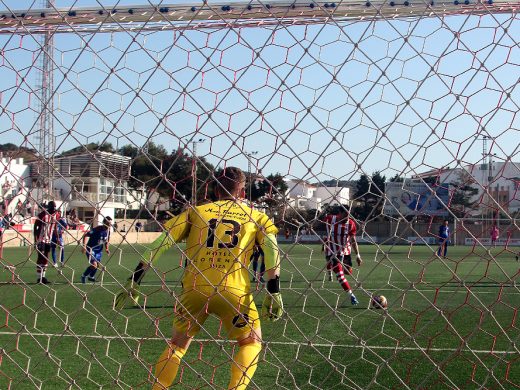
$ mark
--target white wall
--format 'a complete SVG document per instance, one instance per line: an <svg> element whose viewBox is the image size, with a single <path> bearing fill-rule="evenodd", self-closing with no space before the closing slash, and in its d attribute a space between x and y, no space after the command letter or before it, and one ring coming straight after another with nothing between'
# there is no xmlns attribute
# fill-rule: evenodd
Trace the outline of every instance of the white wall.
<svg viewBox="0 0 520 390"><path fill-rule="evenodd" d="M318 187L315 192L314 198L321 198L321 202L322 204L339 205L337 204L345 205L349 204L350 200L350 192L349 188L339 187Z"/></svg>
<svg viewBox="0 0 520 390"><path fill-rule="evenodd" d="M97 219L98 223L98 225L100 225L105 217L111 217L114 222L115 218L115 209L112 207L102 207L99 211Z"/></svg>
<svg viewBox="0 0 520 390"><path fill-rule="evenodd" d="M28 187L29 173L29 166L24 164L23 158L12 159L10 158L2 157L0 160L0 195L15 195L18 191L19 188Z"/></svg>
<svg viewBox="0 0 520 390"><path fill-rule="evenodd" d="M129 210L140 209L142 205L146 204L146 193L143 191L136 190L130 189L127 187L128 188L127 193L127 209Z"/></svg>
<svg viewBox="0 0 520 390"><path fill-rule="evenodd" d="M289 204L298 209L305 209L309 210L314 209L320 210L326 204L336 205L339 204L349 204L350 200L350 189L346 187L325 187L312 185L304 181L291 179L287 181L288 188L286 195L288 198Z"/></svg>
<svg viewBox="0 0 520 390"><path fill-rule="evenodd" d="M316 187L304 181L291 179L287 181L288 190L286 194L290 198L296 198L300 197L307 198L313 198Z"/></svg>
<svg viewBox="0 0 520 390"><path fill-rule="evenodd" d="M71 185L70 182L65 179L61 177L54 179L54 188L59 191L63 198L63 200L70 200Z"/></svg>

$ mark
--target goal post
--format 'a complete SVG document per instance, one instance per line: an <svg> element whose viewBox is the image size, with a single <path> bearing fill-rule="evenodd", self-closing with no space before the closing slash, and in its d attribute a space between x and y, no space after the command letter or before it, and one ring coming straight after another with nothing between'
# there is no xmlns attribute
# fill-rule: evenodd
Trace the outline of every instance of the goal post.
<svg viewBox="0 0 520 390"><path fill-rule="evenodd" d="M470 0L437 2L433 1L401 2L373 1L306 2L302 1L264 1L238 1L213 3L203 2L150 5L117 5L113 6L32 8L27 10L7 9L0 16L1 33L40 33L52 30L58 32L102 32L126 30L130 31L138 29L140 31L221 27L248 27L276 25L311 24L330 22L343 22L349 20L371 20L416 17L429 17L436 18L453 15L469 15L508 14L516 12L518 8L518 2L503 0L471 1Z"/></svg>

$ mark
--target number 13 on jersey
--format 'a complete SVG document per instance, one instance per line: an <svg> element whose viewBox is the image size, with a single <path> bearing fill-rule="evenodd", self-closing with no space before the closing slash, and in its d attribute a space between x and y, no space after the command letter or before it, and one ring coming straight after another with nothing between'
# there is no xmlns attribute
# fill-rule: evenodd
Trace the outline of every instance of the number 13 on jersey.
<svg viewBox="0 0 520 390"><path fill-rule="evenodd" d="M208 221L208 233L205 247L215 249L215 243L218 249L225 249L223 248L231 249L236 247L239 242L239 233L242 225L236 221L228 219L223 219L220 221L215 218ZM220 234L216 234L217 228L219 229Z"/></svg>

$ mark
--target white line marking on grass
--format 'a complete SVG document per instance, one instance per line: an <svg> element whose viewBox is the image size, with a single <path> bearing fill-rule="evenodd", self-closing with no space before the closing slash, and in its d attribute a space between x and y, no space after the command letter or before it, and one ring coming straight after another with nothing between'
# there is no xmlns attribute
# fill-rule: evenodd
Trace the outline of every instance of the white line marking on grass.
<svg viewBox="0 0 520 390"><path fill-rule="evenodd" d="M466 287L470 287L470 290L479 289L477 294L496 294L499 287L508 288L519 288L516 286L505 285L499 286L495 286L484 286L474 287L468 286L460 286L457 290L453 289L454 286L438 286L439 292L448 293L462 293L467 294L467 290ZM293 290L298 291L315 290L313 291L324 290L334 292L344 293L344 289L336 287L337 283L333 288L319 285L313 288L305 287L281 287L281 290L289 291ZM365 290L382 291L394 291L401 292L405 290L409 293L412 293L417 291L424 292L435 292L438 290L432 287L426 288L415 287L414 289L385 287L383 288L370 288ZM164 284L152 283L142 283L140 287L160 287ZM506 291L502 291L502 295L513 294L517 294L518 291ZM102 285L115 285L119 286L119 283L113 282L103 282ZM251 292L253 293L257 292L261 292L261 289L254 288ZM496 289L492 291L483 291L479 288ZM180 287L180 282L178 286L170 286L173 287ZM410 283L405 283L408 288ZM302 281L302 283L308 283L303 281ZM320 284L321 282L315 282Z"/></svg>
<svg viewBox="0 0 520 390"><path fill-rule="evenodd" d="M468 285L460 286L457 290L452 288L456 286L438 286L439 292L446 293L462 293L467 294L467 288L473 291L478 290L477 294L496 294L498 288L513 289L517 289L513 291L502 290L502 295L517 294L520 286L507 284L499 285L498 284L490 286L482 285L474 286ZM394 291L401 292L405 290L409 293L418 292L434 292L438 290L429 286L419 285L409 290L409 283L403 282L395 282L396 288L389 287L377 288L368 288L367 291ZM316 291L325 289L324 290L332 292L343 292L344 290L338 287L328 287L321 285L322 281L313 281L317 284L314 288L304 287L281 287L281 290L290 291L312 290ZM94 286L100 287L107 286L121 286L121 283L115 282L107 282L103 281L102 283L98 282L94 284L88 284L74 283L75 286L83 286L87 287ZM164 284L156 283L142 283L140 287L162 287ZM0 285L11 285L24 286L25 283L0 282ZM171 281L165 284L172 288L180 288L180 282L173 286L171 285L177 282ZM251 292L253 293L262 291L255 288ZM399 284L404 284L406 287L398 288ZM55 286L60 286L66 283L59 283ZM294 283L309 283L304 281ZM491 289L491 291L486 291L482 289ZM52 283L47 287L52 288ZM32 282L26 285L34 285ZM333 285L333 282L327 282ZM430 288L421 288L423 286Z"/></svg>
<svg viewBox="0 0 520 390"><path fill-rule="evenodd" d="M498 350L473 350L466 348L462 349L452 348L431 348L409 347L381 346L377 345L341 344L311 343L305 341L300 343L296 342L268 341L265 343L273 345L326 347L349 348L362 348L378 350L414 351L431 352L471 352L481 354L517 354L515 350L508 351ZM164 341L170 338L152 337L118 336L91 335L77 334L60 334L44 333L0 332L0 336L18 336L45 337L67 337L81 339L85 338L89 339L112 340L120 340L120 339L136 341L148 340L155 341ZM195 338L194 341L203 342L227 343L232 341L225 340L203 339L199 339Z"/></svg>

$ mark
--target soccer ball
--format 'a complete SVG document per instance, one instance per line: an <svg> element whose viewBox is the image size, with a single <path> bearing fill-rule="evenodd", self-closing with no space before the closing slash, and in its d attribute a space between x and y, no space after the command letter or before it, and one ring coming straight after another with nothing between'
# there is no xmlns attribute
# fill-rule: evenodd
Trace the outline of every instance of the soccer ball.
<svg viewBox="0 0 520 390"><path fill-rule="evenodd" d="M381 295L373 295L371 300L371 304L372 308L379 309L386 309L388 306L388 302L385 296Z"/></svg>

